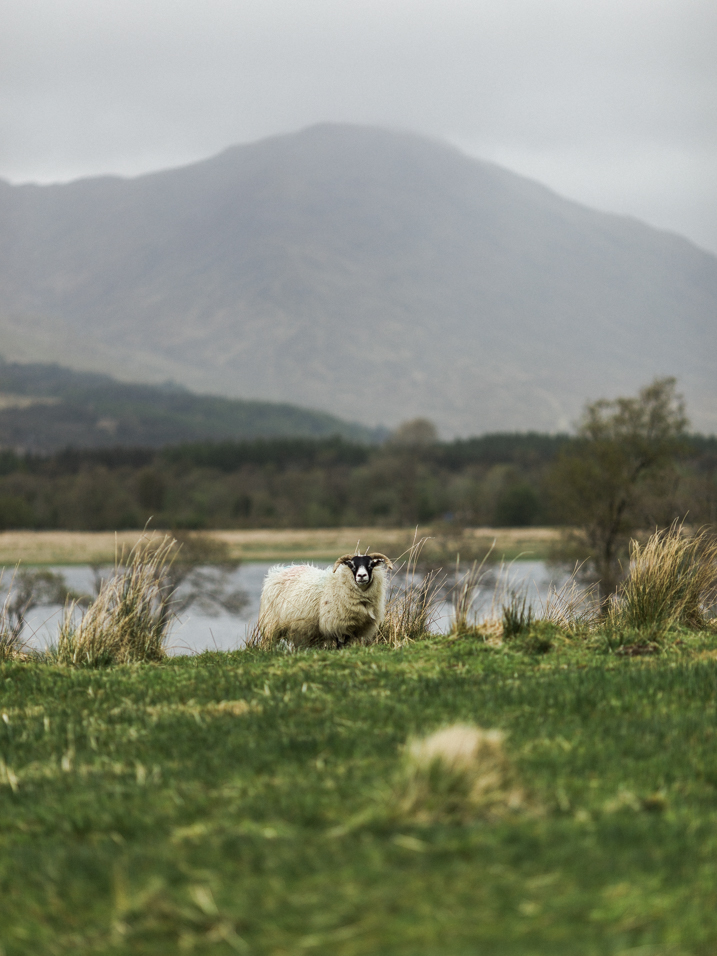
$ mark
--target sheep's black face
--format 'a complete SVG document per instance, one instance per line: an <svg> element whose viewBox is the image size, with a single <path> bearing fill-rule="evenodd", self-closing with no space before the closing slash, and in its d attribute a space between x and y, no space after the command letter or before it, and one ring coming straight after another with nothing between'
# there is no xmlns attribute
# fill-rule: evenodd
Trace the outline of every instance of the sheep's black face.
<svg viewBox="0 0 717 956"><path fill-rule="evenodd" d="M383 563L381 559L373 558L367 555L356 555L345 561L346 566L352 571L357 586L363 590L369 587L372 581L372 574L375 567Z"/></svg>

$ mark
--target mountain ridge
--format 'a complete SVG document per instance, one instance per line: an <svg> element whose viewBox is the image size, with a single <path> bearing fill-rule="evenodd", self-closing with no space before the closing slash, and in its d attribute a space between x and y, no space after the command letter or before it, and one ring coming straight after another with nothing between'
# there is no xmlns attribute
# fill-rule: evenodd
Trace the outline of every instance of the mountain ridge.
<svg viewBox="0 0 717 956"><path fill-rule="evenodd" d="M289 401L376 426L422 415L434 419L444 435L531 428L554 431L566 428L586 399L631 392L657 375L675 374L686 394L696 428L717 431L715 401L717 258L678 236L565 200L550 189L428 138L372 128L322 124L297 133L234 147L198 163L128 179L104 177L55 186L12 186L0 191L0 336L17 344L0 350L28 359L42 338L85 364L117 375L159 381L172 377L197 390L255 399ZM40 334L22 337L28 322L34 322Z"/></svg>

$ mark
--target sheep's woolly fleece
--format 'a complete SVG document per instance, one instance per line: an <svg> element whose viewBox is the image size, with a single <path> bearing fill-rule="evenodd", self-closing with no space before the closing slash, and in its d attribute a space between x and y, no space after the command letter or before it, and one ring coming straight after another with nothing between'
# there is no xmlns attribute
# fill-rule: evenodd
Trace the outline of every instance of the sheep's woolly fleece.
<svg viewBox="0 0 717 956"><path fill-rule="evenodd" d="M337 560L333 567L322 569L309 565L275 566L267 572L262 591L258 624L262 646L269 647L283 639L296 646L338 646L354 642L370 642L384 618L387 586L387 566L392 567L388 558L378 553L359 557L377 559L367 588L359 587L345 562L348 555Z"/></svg>

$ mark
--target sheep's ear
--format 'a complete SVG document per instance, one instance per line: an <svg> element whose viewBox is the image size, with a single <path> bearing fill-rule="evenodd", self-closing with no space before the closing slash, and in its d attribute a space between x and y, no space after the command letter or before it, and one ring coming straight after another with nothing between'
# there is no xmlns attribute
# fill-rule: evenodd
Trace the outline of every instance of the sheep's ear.
<svg viewBox="0 0 717 956"><path fill-rule="evenodd" d="M335 563L333 569L334 574L342 564L350 564L354 554L346 554L338 559Z"/></svg>
<svg viewBox="0 0 717 956"><path fill-rule="evenodd" d="M393 570L394 566L389 558L383 554L379 553L372 553L367 556L374 562L381 562L385 564L389 570Z"/></svg>

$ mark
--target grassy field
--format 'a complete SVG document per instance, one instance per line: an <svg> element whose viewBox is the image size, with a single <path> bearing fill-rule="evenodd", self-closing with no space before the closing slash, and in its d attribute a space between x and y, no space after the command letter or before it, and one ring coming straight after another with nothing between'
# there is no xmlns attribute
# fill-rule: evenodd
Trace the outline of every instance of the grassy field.
<svg viewBox="0 0 717 956"><path fill-rule="evenodd" d="M338 555L352 551L357 543L396 557L410 547L416 529L352 528L327 529L210 531L201 534L226 543L229 558L250 561L310 559L320 561L333 561ZM113 563L117 549L133 547L143 532L7 531L0 533L0 566L13 566L20 560L23 564L46 565ZM486 528L467 529L461 532L448 532L443 529L419 528L417 536L433 538L425 552L425 557L446 558L451 565L458 551L465 560L484 552L495 542L494 553L497 559L504 557L508 560L521 556L537 559L546 558L551 547L560 540L560 529L544 528L496 529Z"/></svg>
<svg viewBox="0 0 717 956"><path fill-rule="evenodd" d="M717 635L686 633L660 655L633 658L589 649L577 641L542 654L528 653L531 642L493 647L477 637L438 637L394 649L379 646L288 654L247 651L96 670L17 662L0 665L0 951L6 956L49 954L324 954L328 956L603 956L712 956L717 950ZM504 730L507 757L528 798L522 808L496 816L422 822L404 810L403 748L409 738L458 721Z"/></svg>

